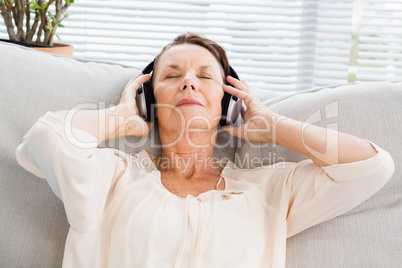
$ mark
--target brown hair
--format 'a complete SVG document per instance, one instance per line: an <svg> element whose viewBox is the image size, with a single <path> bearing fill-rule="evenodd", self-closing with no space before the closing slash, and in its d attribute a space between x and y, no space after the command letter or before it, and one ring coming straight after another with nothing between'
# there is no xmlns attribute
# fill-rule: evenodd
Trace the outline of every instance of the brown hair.
<svg viewBox="0 0 402 268"><path fill-rule="evenodd" d="M157 65L160 58L166 51L172 47L177 45L190 44L197 45L205 48L213 54L217 60L221 65L224 71L225 76L224 80L226 80L226 76L230 74L229 64L225 49L215 42L201 35L189 32L175 37L174 41L165 46L159 54L155 59L153 69L155 70Z"/></svg>

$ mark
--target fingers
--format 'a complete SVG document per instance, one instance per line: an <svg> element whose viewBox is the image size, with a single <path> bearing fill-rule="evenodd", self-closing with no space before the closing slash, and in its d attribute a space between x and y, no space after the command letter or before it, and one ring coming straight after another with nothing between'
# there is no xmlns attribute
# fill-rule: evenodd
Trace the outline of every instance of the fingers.
<svg viewBox="0 0 402 268"><path fill-rule="evenodd" d="M149 74L144 74L140 73L132 77L126 86L126 88L133 88L137 89L141 85L147 81L151 78L151 75Z"/></svg>
<svg viewBox="0 0 402 268"><path fill-rule="evenodd" d="M241 108L241 115L244 120L245 118L245 114L247 110L247 107L243 101Z"/></svg>
<svg viewBox="0 0 402 268"><path fill-rule="evenodd" d="M146 122L143 120L142 122L146 123L145 124L144 126L143 123L139 132L141 136L141 137L145 137L148 136L152 129L153 124L150 122Z"/></svg>
<svg viewBox="0 0 402 268"><path fill-rule="evenodd" d="M225 132L231 136L237 137L241 138L239 136L239 129L238 127L228 126L223 126L222 128Z"/></svg>
<svg viewBox="0 0 402 268"><path fill-rule="evenodd" d="M126 86L127 87L134 83L136 79L142 75L144 74L140 73L135 75L129 80L129 81Z"/></svg>
<svg viewBox="0 0 402 268"><path fill-rule="evenodd" d="M141 137L145 137L148 136L152 129L153 125L151 122L147 122L145 121L141 118L139 118L139 124L137 126L136 133L137 134L133 136Z"/></svg>
<svg viewBox="0 0 402 268"><path fill-rule="evenodd" d="M223 85L223 87L224 91L237 97L243 100L245 100L247 97L251 95L248 84L244 81L242 81L242 82L228 75L227 80L232 86L228 85Z"/></svg>
<svg viewBox="0 0 402 268"><path fill-rule="evenodd" d="M244 100L245 99L250 95L246 92L240 90L228 85L223 85L223 90L228 93L237 97L240 99Z"/></svg>
<svg viewBox="0 0 402 268"><path fill-rule="evenodd" d="M125 119L126 124L125 131L125 136L127 136L146 137L151 131L153 126L152 122L147 122L143 120L144 119L137 115L131 115Z"/></svg>
<svg viewBox="0 0 402 268"><path fill-rule="evenodd" d="M245 80L240 81L237 79L231 76L227 76L227 81L236 88L251 94L251 91L249 90L249 86Z"/></svg>
<svg viewBox="0 0 402 268"><path fill-rule="evenodd" d="M245 81L247 80L242 80L242 83L247 86L248 91L249 90L249 86L247 82Z"/></svg>
<svg viewBox="0 0 402 268"><path fill-rule="evenodd" d="M225 126L221 128L229 135L243 139L245 139L247 136L246 132L245 134L245 129L244 125L242 125L238 127L229 126Z"/></svg>
<svg viewBox="0 0 402 268"><path fill-rule="evenodd" d="M125 107L129 114L138 114L138 109L136 106L135 98L137 89L141 86L140 85L144 83L149 80L151 76L148 74L145 75L141 73L132 77L126 86L121 95L120 101L119 105Z"/></svg>

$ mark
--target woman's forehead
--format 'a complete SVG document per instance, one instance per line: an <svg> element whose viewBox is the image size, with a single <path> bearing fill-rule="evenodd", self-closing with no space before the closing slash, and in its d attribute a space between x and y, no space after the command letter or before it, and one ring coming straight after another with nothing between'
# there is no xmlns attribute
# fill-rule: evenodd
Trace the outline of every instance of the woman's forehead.
<svg viewBox="0 0 402 268"><path fill-rule="evenodd" d="M199 65L196 67L207 66L212 66L219 67L220 65L218 61L215 57L210 51L205 48L201 46L190 44L184 44L182 45L177 45L170 48L162 54L158 61L158 65L163 68L166 66L174 66L179 67L183 64L190 63L194 65Z"/></svg>

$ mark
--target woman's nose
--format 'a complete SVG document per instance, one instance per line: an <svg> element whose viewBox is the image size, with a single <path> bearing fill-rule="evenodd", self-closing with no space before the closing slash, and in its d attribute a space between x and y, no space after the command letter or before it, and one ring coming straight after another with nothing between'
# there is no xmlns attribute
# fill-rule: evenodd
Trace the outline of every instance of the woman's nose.
<svg viewBox="0 0 402 268"><path fill-rule="evenodd" d="M186 75L184 78L183 82L181 86L181 90L185 90L189 89L194 90L198 90L198 84L195 78L189 75Z"/></svg>

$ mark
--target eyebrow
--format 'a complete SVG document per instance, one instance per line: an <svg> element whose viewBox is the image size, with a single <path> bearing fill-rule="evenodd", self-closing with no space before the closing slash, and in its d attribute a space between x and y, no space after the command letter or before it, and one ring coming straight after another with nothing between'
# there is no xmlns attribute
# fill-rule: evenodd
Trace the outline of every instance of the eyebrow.
<svg viewBox="0 0 402 268"><path fill-rule="evenodd" d="M167 66L163 69L167 69L165 68L169 67L176 70L181 68L178 66L180 65L172 64Z"/></svg>
<svg viewBox="0 0 402 268"><path fill-rule="evenodd" d="M203 65L205 66L200 66L199 68L200 70L204 70L212 67L211 65Z"/></svg>

